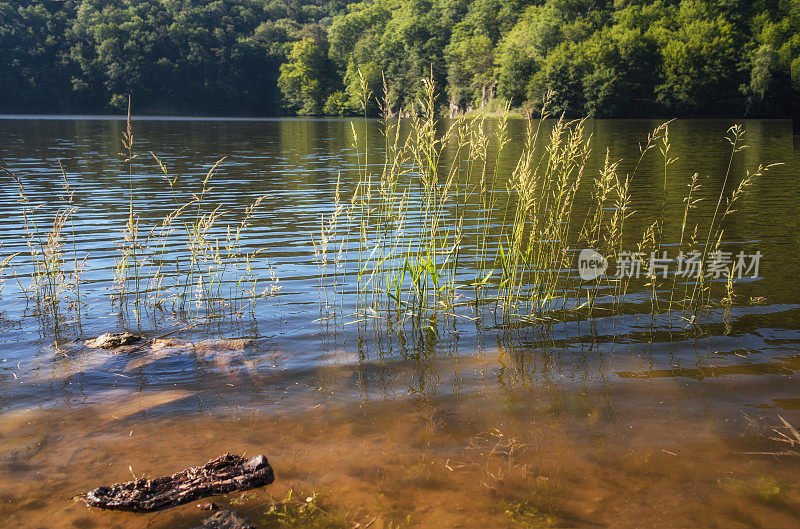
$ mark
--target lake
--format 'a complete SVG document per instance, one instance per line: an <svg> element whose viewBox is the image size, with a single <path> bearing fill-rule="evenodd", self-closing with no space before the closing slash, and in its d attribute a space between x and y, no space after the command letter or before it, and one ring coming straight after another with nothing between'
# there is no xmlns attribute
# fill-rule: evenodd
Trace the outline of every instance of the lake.
<svg viewBox="0 0 800 529"><path fill-rule="evenodd" d="M642 154L659 120L588 120L581 126L590 151L564 152L566 183L552 193L541 191L560 166L531 181L530 210L518 233L504 228L523 206L518 160L525 155L526 120L509 120L502 150L493 119L466 131L486 152L474 157L454 144L438 144L433 187L422 187L413 156L397 161L398 184L383 192L384 157L393 150L378 121L338 119L229 119L133 118L131 154L124 148L125 118L0 116L0 122L0 226L0 260L6 259L0 301L0 513L8 527L197 527L206 515L189 504L149 515L93 510L70 499L99 485L170 474L225 453L267 454L277 479L267 488L213 498L262 527L278 526L266 512L273 497L320 495L321 509L305 527L797 527L800 523L799 446L779 441L783 419L800 424L800 395L795 377L800 367L800 240L795 138L789 120L744 120L739 145L748 144L731 159L729 120L679 120L669 123L666 167L663 128ZM716 251L737 275L735 284L711 269L702 283L676 273L691 245L706 258ZM88 348L83 342L107 332L128 331L157 341L119 349ZM624 257L640 252L645 269L652 252L663 258L664 275L625 274ZM607 274L585 280L578 250L595 248ZM612 190L602 203L592 181L616 161ZM47 245L53 222L66 212L57 245ZM748 172L755 176L724 214L728 201ZM624 229L613 235L613 215L624 211ZM541 147L530 158L539 168L549 152ZM587 219L603 211L596 238ZM398 125L402 139L414 125L405 119ZM522 265L510 264L515 238ZM545 142L556 124L551 120L542 123ZM430 233L437 251L422 250ZM453 122L445 119L436 129L441 136ZM624 183L628 202L619 208Z"/></svg>

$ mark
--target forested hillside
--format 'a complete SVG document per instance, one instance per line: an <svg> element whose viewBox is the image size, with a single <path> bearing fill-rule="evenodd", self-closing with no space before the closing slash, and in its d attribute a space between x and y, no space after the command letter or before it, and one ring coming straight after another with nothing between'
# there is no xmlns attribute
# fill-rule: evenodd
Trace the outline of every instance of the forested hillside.
<svg viewBox="0 0 800 529"><path fill-rule="evenodd" d="M138 113L238 114L247 115L341 115L356 112L360 74L375 93L381 93L382 75L386 75L395 112L407 111L422 85L421 78L432 73L439 91L442 114L453 114L480 108L496 109L509 100L515 108L534 108L548 90L555 90L554 110L598 117L675 116L790 117L793 97L800 89L800 31L797 26L798 0L368 0L348 4L347 0L221 0L206 2L183 0L0 1L0 112L119 112L131 93Z"/></svg>

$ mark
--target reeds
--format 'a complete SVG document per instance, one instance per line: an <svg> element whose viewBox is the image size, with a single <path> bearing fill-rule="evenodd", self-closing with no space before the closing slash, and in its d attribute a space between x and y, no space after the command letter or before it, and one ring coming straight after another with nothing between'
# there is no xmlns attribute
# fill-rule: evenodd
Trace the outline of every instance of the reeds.
<svg viewBox="0 0 800 529"><path fill-rule="evenodd" d="M165 164L155 154L151 153L171 191L174 208L152 230L139 250L143 263L149 263L145 277L148 285L146 302L152 309L171 312L184 320L195 318L215 318L225 314L239 316L253 311L257 299L273 296L280 288L278 278L268 259L261 257L262 249L246 249L241 238L248 229L258 208L269 195L261 195L245 209L238 222L222 224L221 220L229 213L212 202L213 191L212 180L225 159L220 159L210 168L202 182L200 192L182 198L178 184L179 178L170 174ZM183 249L177 252L178 259L167 259L166 248L177 232ZM262 279L259 274L265 270L267 277Z"/></svg>
<svg viewBox="0 0 800 529"><path fill-rule="evenodd" d="M130 101L121 140L123 151L120 155L125 168L123 177L128 187L128 213L120 233L111 297L112 305L124 316L131 315L138 324L143 314L148 314L156 321L165 313L180 321L242 316L253 312L257 301L274 295L281 289L276 272L260 248L247 246L244 241L259 208L268 195L257 197L238 218L223 222L228 212L213 203L214 191L212 180L225 159L220 159L208 171L197 194L182 191L178 177L171 176L165 164L154 153L150 153L170 190L174 206L160 221L143 232L136 208L136 159ZM27 193L22 179L8 169L0 167L15 183L19 192L26 250L23 256L31 272L26 274L15 274L20 290L29 302L34 302L38 315L51 322L56 331L64 318L63 310L70 309L80 319L80 309L86 305L82 298L81 278L89 255L79 256L75 223L76 211L75 194L60 160L58 169L62 182L61 206L54 211L47 209L48 203L34 204ZM17 253L0 259L0 274L14 266ZM176 246L184 248L173 253L169 249ZM26 276L31 282L23 285Z"/></svg>
<svg viewBox="0 0 800 529"><path fill-rule="evenodd" d="M81 307L80 288L80 279L83 263L77 256L74 225L71 220L77 209L73 203L73 193L70 188L63 166L59 160L59 167L66 195L61 197L63 205L53 212L47 212L44 204L33 204L26 191L23 181L14 173L4 167L0 167L16 184L22 212L24 232L23 237L27 248L26 257L32 272L27 276L30 280L29 285L23 285L17 277L20 290L29 302L34 302L37 315L44 320L49 320L57 335L61 323L63 310L75 310L78 316ZM72 242L73 264L69 267L65 253L66 239L69 235ZM18 253L5 257L0 263L0 272L11 266Z"/></svg>
<svg viewBox="0 0 800 529"><path fill-rule="evenodd" d="M353 127L354 145L364 150L363 163L359 165L359 181L347 206L340 198L340 183L337 188L334 212L322 221L320 244L315 246L318 260L326 271L327 245L341 232L340 248L353 231L357 233L358 263L355 307L361 318L387 311L401 316L419 316L429 309L451 311L461 303L469 303L459 289L469 287L476 293L474 302L495 302L505 321L547 312L562 301L569 274L570 238L575 197L582 179L590 152L582 121L557 120L546 141L542 141L544 120L549 116L546 103L540 120L529 120L523 152L508 182L499 179L504 146L509 142L507 129L508 107L492 135L498 146L493 160L489 160L489 138L484 117L456 120L441 133L435 113L436 94L432 78L423 80L424 93L416 105L407 134L401 135L399 119L392 121L386 111L381 123L385 144L382 172L375 176L368 171L367 150ZM616 216L614 230L621 228L622 217ZM476 218L466 216L478 203ZM338 223L345 216L348 224L341 231ZM380 107L387 110L391 104L385 97ZM499 230L494 226L501 217Z"/></svg>
<svg viewBox="0 0 800 529"><path fill-rule="evenodd" d="M12 254L4 257L0 262L0 293L1 295L5 285L6 278L4 277L7 269L8 269L13 258L16 257L16 254ZM0 249L2 246L0 243Z"/></svg>
<svg viewBox="0 0 800 529"><path fill-rule="evenodd" d="M455 160L451 165L444 180L439 179L444 150L455 137L461 120L450 128L441 138L438 134L435 113L435 93L432 80L426 79L424 83L425 95L419 102L419 113L412 120L412 133L402 138L398 121L389 117L391 102L386 97L381 103L385 154L380 175L373 175L369 169L369 144L366 132L360 134L352 125L353 145L362 153L358 160L359 180L349 200L342 200L338 184L333 213L323 220L319 240L314 242L317 259L323 268L323 275L328 278L328 247L333 244L339 248L333 274L335 279L342 278L337 269L347 261L347 249L351 240L357 252L356 289L356 309L362 314L372 314L381 311L417 312L431 304L446 306L454 301L455 273L463 230L463 205L459 200L462 194ZM340 228L339 221L346 221L346 227ZM362 98L362 104L366 109L367 99Z"/></svg>
<svg viewBox="0 0 800 529"><path fill-rule="evenodd" d="M214 193L213 180L226 158L216 160L203 179L198 193L182 193L180 177L171 175L165 163L155 153L149 152L170 192L174 208L165 215L160 223L154 224L144 238L139 235L140 222L134 206L135 183L132 163L139 156L133 152L133 134L129 104L125 130L122 141L129 185L129 215L123 230L115 276L115 291L111 299L119 304L121 312L132 308L138 322L141 306L152 315L167 313L182 321L197 319L214 319L226 316L240 317L247 313L253 313L257 300L272 296L280 290L279 280L268 259L261 257L262 249L247 249L243 243L243 235L248 230L258 208L269 195L260 196L246 208L238 221L222 223L228 212L213 202ZM183 248L175 256L167 255L167 248L176 245Z"/></svg>
<svg viewBox="0 0 800 529"><path fill-rule="evenodd" d="M445 126L436 117L437 94L432 76L423 81L423 91L408 121L395 116L386 81L380 106L382 145L369 138L366 111L372 96L363 77L361 102L365 120L351 125L352 141L357 153L357 181L349 190L341 173L337 178L330 211L320 219L319 235L313 238L314 257L320 268L320 297L326 316L345 317L345 307L352 308L355 321L405 322L411 318L420 329L423 316L441 313L477 319L489 314L504 326L596 316L598 310L610 315L648 311L652 322L666 313L670 323L696 321L702 311L723 303L726 324L730 324L736 283L733 266L721 272L709 270L710 258L725 251L725 224L754 181L773 166L759 164L732 187L735 156L744 149L744 128L735 125L727 132L732 154L711 218L700 215L704 179L696 172L691 178L683 201L680 233L666 233L664 219L670 209L667 194L676 158L669 140L669 122L656 127L649 136L631 173L621 173L622 164L608 148L599 170L589 173L592 140L584 121L549 115L549 94L537 119L528 119L520 152L510 165L509 107L494 123L484 117L457 119ZM137 322L145 312L154 318L166 313L181 321L253 314L256 301L276 294L281 286L261 244L247 243L252 225L267 195L259 196L236 218L216 202L214 182L226 158L213 163L193 193L186 179L171 174L165 162L151 151L150 156L173 202L162 219L145 229L136 210L136 174L143 163L136 152L130 103L122 143L123 178L128 188L128 215L120 231L112 300L122 314L132 313ZM48 215L28 200L22 180L6 169L20 191L31 283L21 290L56 322L62 302L75 309L83 306L80 277L86 260L79 258L76 241L74 192L61 165L63 207ZM642 232L632 233L632 186L644 158L655 150L663 157L663 195L661 207L651 218L637 219ZM576 278L574 258L579 248L593 248L617 266L631 255L640 259L644 279L638 283L649 299L646 310L629 293L637 280L629 274L608 274L588 282ZM678 261L691 256L697 263L696 276L686 281L660 267L668 242L678 253ZM0 261L0 271L14 264L10 256ZM715 301L714 282L724 289ZM457 309L471 306L471 317Z"/></svg>
<svg viewBox="0 0 800 529"><path fill-rule="evenodd" d="M548 117L546 103L541 118L536 123L529 119L526 143L516 168L510 177L509 202L515 206L508 231L501 235L499 250L503 275L500 292L504 316L535 316L553 309L557 304L563 307L563 301L556 303L556 297L563 297L571 248L569 238L576 194L583 178L589 154L589 139L585 138L583 121L565 121L562 117L556 121L540 155L540 138L542 122Z"/></svg>
<svg viewBox="0 0 800 529"><path fill-rule="evenodd" d="M749 147L744 143L745 131L741 125L734 125L728 129L726 139L731 146L731 150L725 174L710 221L705 229L696 218L687 242L687 232L692 215L702 201L698 196L702 188L702 182L697 172L692 176L684 202L685 204L678 248L680 257L688 257L696 261L698 269L693 281L686 281L680 301L674 299L676 291L674 279L670 293L668 311L671 318L673 309L676 305L687 315L683 317L692 323L696 320L700 312L714 304L710 280L719 279L724 282L725 295L720 299L725 309L725 321L728 326L734 295L734 289L737 278L736 274L737 262L727 263L728 259L723 257L733 253L724 251L725 222L736 210L737 204L743 199L754 182L772 168L780 164L759 165L753 170L746 170L744 176L733 189L729 190L728 182L732 177L732 171L736 155Z"/></svg>
<svg viewBox="0 0 800 529"><path fill-rule="evenodd" d="M725 245L723 223L751 184L771 166L757 166L730 192L727 187L735 154L743 149L743 129L739 126L730 128L731 158L710 223L703 228L695 215L700 203L701 177L693 174L683 205L683 217L678 241L667 240L664 223L669 207L667 193L676 159L669 137L670 121L653 129L631 174L620 174L620 163L608 149L601 169L591 176L586 173L591 153L591 137L585 132L585 121L550 116L546 96L538 119L529 119L521 152L510 174L501 175L508 140L507 110L490 133L485 118L457 119L444 129L435 116L436 94L433 79L424 79L422 94L407 122L390 118L388 94L380 104L384 111L380 124L384 139L383 152L376 155L365 134L352 125L353 143L359 154L358 180L348 200L341 179L337 179L333 211L322 218L319 239L315 239L315 253L321 274L326 309L345 306L344 295L352 291L355 320L418 318L431 311L453 314L458 306L473 305L480 316L488 306L503 324L571 318L580 311L592 317L601 297L603 309L617 316L637 304L627 295L637 279L631 274L605 275L590 283L577 281L573 260L576 248L594 248L618 267L623 258L638 258L652 324L658 315L679 313L682 320L694 322L699 312L714 305L707 261ZM630 233L629 220L633 215L630 185L646 155L655 150L662 156L663 188L661 206L639 235ZM664 249L667 242L683 256L696 255L701 264L693 281L678 282L677 271L667 269L676 262ZM735 280L729 267L722 301L730 308ZM383 155L381 172L371 172L369 158ZM334 263L328 260L330 244L339 249ZM370 95L364 87L361 107L366 108ZM358 260L346 258L350 247L358 251ZM347 278L355 276L353 291L346 290ZM346 271L352 261L358 269ZM333 275L333 290L327 285Z"/></svg>
<svg viewBox="0 0 800 529"><path fill-rule="evenodd" d="M126 128L122 135L121 141L124 151L119 154L127 168L127 178L129 186L129 212L126 224L122 232L123 240L118 244L120 249L120 257L116 260L116 264L114 280L116 289L116 299L120 301L121 307L126 307L127 293L133 293L133 310L138 322L139 317L139 307L141 300L141 285L140 268L142 264L140 260L142 251L141 243L139 239L139 218L134 209L134 183L133 162L138 156L134 151L134 137L132 128L131 101L129 96L126 119ZM128 281L132 281L133 285L129 286Z"/></svg>

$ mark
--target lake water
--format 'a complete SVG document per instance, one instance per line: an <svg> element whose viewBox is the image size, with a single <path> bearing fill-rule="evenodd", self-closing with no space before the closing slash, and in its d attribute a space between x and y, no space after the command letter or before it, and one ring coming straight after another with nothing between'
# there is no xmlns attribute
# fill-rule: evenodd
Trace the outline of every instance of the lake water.
<svg viewBox="0 0 800 529"><path fill-rule="evenodd" d="M346 201L356 188L360 158L353 144L353 131L369 141L371 171L380 175L383 138L375 121L279 119L267 120L133 119L135 158L129 166L119 154L126 120L82 117L0 118L0 164L19 177L29 202L21 205L17 182L0 173L0 258L14 255L4 273L0 312L0 511L6 527L197 527L206 514L188 505L149 515L91 510L69 498L103 484L169 474L228 452L265 453L277 472L274 486L213 499L269 528L269 502L292 488L303 497L316 490L327 498L318 527L374 527L797 527L800 523L800 457L757 454L800 449L771 439L782 418L800 424L800 392L795 378L800 367L800 242L796 151L790 121L743 121L747 149L736 154L727 188L731 189L758 164L781 163L756 179L724 224L722 250L760 256L758 273L736 282L733 306L724 314L725 279L712 282L713 306L693 321L652 317L647 281L632 282L623 313L508 323L468 303L418 319L357 312L352 293L359 259L351 251L342 301L333 318L313 244L320 236L321 217L333 213L337 179ZM251 272L270 293L237 314L230 301L211 314L196 307L191 287L184 307L113 302L114 277L132 201L142 237L158 233L164 217L200 191L211 167L224 155L206 195L222 214L207 239L221 242L257 197L267 195L241 233L242 251L260 250ZM636 167L642 145L659 121L586 121L592 149L586 172L590 179L602 168L607 148L630 180L632 212L621 245L633 252L653 218L663 212L664 249L677 251L688 183L696 172L702 183L695 217L700 224L711 219L729 164L731 145L724 139L731 121L679 120L670 124L672 163L665 184L663 158L654 150ZM47 232L57 211L76 207L64 228L65 268L81 263L78 304L75 289L66 289L55 317L28 290L32 268L25 224ZM105 350L84 347L85 339L124 330L163 341L151 347ZM187 253L181 226L166 238L151 237L163 250L141 268L181 266ZM510 142L495 170L503 191L521 153L526 122L509 121ZM178 178L172 192L151 152ZM465 269L475 262L474 247L465 242ZM466 208L465 232L470 233L478 214ZM73 195L67 205L59 159ZM577 277L577 254L569 259ZM590 207L586 197L575 208Z"/></svg>

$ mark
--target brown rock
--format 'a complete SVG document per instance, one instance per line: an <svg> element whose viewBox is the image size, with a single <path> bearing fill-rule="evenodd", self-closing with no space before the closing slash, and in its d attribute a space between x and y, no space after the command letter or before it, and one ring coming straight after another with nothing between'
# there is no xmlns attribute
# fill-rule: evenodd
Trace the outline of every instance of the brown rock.
<svg viewBox="0 0 800 529"><path fill-rule="evenodd" d="M86 347L95 348L109 349L136 343L142 340L142 337L126 332L120 333L106 333L91 340L86 340L84 343Z"/></svg>
<svg viewBox="0 0 800 529"><path fill-rule="evenodd" d="M255 529L253 525L250 524L248 520L228 510L220 510L210 517L203 520L202 525L195 528L196 529Z"/></svg>

